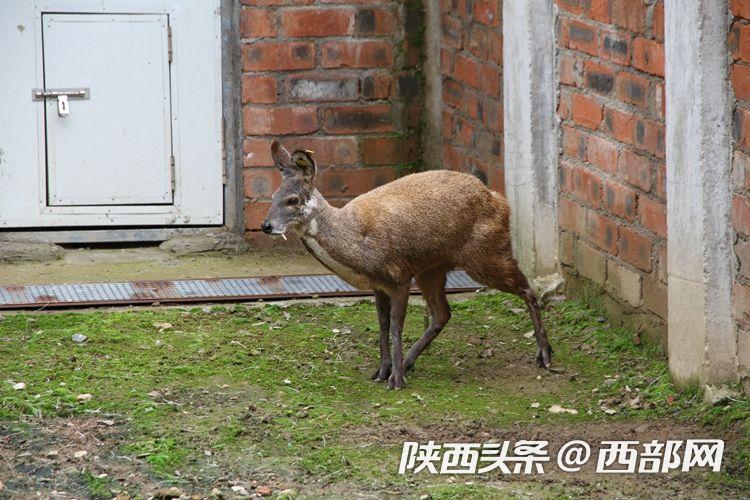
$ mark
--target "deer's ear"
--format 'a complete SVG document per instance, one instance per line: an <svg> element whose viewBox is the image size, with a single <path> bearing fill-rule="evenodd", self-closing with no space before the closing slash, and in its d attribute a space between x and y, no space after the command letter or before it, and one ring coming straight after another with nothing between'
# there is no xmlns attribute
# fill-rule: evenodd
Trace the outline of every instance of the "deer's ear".
<svg viewBox="0 0 750 500"><path fill-rule="evenodd" d="M284 177L295 176L295 170L291 155L287 149L282 144L275 140L271 143L271 154L275 165L281 172Z"/></svg>
<svg viewBox="0 0 750 500"><path fill-rule="evenodd" d="M313 158L313 152L308 150L296 150L291 156L291 162L301 175L307 182L312 183L316 173L316 164Z"/></svg>

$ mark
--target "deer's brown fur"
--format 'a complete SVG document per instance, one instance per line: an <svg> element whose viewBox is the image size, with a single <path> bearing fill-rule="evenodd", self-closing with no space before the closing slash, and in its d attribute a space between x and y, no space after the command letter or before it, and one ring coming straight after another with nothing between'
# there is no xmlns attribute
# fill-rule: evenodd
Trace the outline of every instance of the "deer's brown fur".
<svg viewBox="0 0 750 500"><path fill-rule="evenodd" d="M481 284L524 297L530 312L538 345L537 361L542 366L549 367L551 352L540 318L535 296L512 254L509 227L509 207L503 196L486 188L477 178L466 174L443 170L429 171L405 176L355 198L342 208L332 207L314 187L315 163L310 152L297 150L291 155L275 141L271 152L283 176L282 184L273 197L273 203L263 227L264 232L281 235L289 228L299 236L305 246L321 263L355 287L375 290L380 327L381 363L373 378L379 381L388 378L391 389L404 386L404 372L412 368L417 357L439 333L450 318L450 309L445 296L446 273L460 267ZM422 291L432 320L428 328L402 359L401 335L410 285L413 277ZM389 330L393 344L392 357L388 342Z"/></svg>

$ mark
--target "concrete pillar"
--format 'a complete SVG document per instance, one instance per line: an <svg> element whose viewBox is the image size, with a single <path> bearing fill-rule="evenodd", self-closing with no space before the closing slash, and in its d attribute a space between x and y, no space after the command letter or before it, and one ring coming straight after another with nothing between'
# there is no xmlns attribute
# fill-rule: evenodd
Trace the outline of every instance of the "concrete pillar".
<svg viewBox="0 0 750 500"><path fill-rule="evenodd" d="M442 128L442 80L440 54L441 26L440 15L440 2L434 1L429 1L424 4L426 17L424 50L425 54L423 69L425 86L425 117L422 141L423 161L426 168L430 169L439 168L442 164L443 133Z"/></svg>
<svg viewBox="0 0 750 500"><path fill-rule="evenodd" d="M719 385L736 381L738 377L736 328L732 316L732 253L730 165L731 153L731 100L727 77L727 33L728 25L727 2L712 0L665 0L667 210L668 236L668 345L670 370L675 381L682 384L693 383Z"/></svg>
<svg viewBox="0 0 750 500"><path fill-rule="evenodd" d="M504 148L505 190L512 209L511 224L514 252L523 271L530 277L540 277L558 272L557 175L557 128L556 124L555 15L553 0L503 1L503 50Z"/></svg>

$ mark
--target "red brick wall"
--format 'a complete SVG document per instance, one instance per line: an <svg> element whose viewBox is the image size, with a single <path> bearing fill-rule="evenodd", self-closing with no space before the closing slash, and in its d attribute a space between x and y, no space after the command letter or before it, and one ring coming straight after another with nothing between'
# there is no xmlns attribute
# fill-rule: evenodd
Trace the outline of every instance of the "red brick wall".
<svg viewBox="0 0 750 500"><path fill-rule="evenodd" d="M497 191L505 191L502 165L503 123L502 96L502 0L440 0L440 52L443 94L443 168L473 173Z"/></svg>
<svg viewBox="0 0 750 500"><path fill-rule="evenodd" d="M556 0L560 13L558 24L560 98L558 105L561 139L559 219L561 231L560 258L569 273L582 275L611 291L612 295L648 321L647 326L661 331L666 319L666 235L664 68L664 1L626 0Z"/></svg>
<svg viewBox="0 0 750 500"><path fill-rule="evenodd" d="M738 327L738 345L741 361L750 362L750 132L750 0L730 0L730 9L734 19L730 30L728 42L732 56L731 81L736 100L733 117L734 121L733 186L732 220L735 233L734 251L737 259L734 289L734 309ZM750 371L750 366L745 365L745 369Z"/></svg>
<svg viewBox="0 0 750 500"><path fill-rule="evenodd" d="M244 155L245 220L247 230L257 230L269 207L271 195L281 180L271 161L269 147L273 138L280 138L287 147L313 149L319 166L318 187L333 203L341 205L353 197L389 181L420 157L419 137L422 87L420 80L421 34L424 18L420 1L414 0L242 0L241 25L243 128L245 136Z"/></svg>

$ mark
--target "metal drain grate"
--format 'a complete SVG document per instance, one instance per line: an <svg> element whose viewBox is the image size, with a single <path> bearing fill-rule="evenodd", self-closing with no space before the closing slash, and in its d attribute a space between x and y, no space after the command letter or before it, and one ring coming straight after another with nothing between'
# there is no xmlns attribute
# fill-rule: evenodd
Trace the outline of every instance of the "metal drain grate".
<svg viewBox="0 0 750 500"><path fill-rule="evenodd" d="M335 275L305 275L301 276L271 276L247 278L190 279L166 281L147 281L50 285L8 286L0 287L0 309L10 309L151 303L170 303L280 299L310 297L360 296L371 295L370 291L355 289ZM455 271L448 274L447 287L448 292L474 291L483 288L462 271Z"/></svg>

